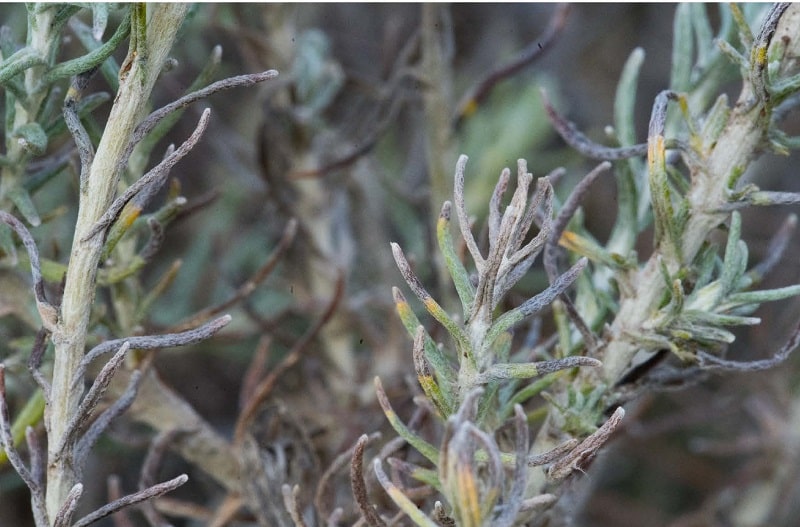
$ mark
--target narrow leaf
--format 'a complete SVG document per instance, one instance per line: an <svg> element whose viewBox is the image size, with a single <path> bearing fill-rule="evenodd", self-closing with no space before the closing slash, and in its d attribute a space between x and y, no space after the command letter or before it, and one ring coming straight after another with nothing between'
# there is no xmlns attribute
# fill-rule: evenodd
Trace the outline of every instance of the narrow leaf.
<svg viewBox="0 0 800 527"><path fill-rule="evenodd" d="M373 464L375 473L379 482L389 496L402 511L406 513L413 522L420 527L439 527L437 523L432 520L427 516L397 487L391 482L381 467L381 459L374 459Z"/></svg>
<svg viewBox="0 0 800 527"><path fill-rule="evenodd" d="M398 434L425 457L435 465L438 465L439 453L437 448L412 432L400 419L394 411L384 390L379 377L376 376L374 382L379 403L390 424Z"/></svg>
<svg viewBox="0 0 800 527"><path fill-rule="evenodd" d="M489 330L486 341L490 346L498 336L526 318L537 313L549 305L560 295L569 288L588 263L587 258L582 258L573 266L559 277L544 291L523 303L523 304L499 317Z"/></svg>
<svg viewBox="0 0 800 527"><path fill-rule="evenodd" d="M469 313L475 297L475 290L469 278L468 272L459 258L455 250L450 230L451 208L451 202L445 202L442 208L437 225L437 238L440 250L442 252L445 262L447 268L453 281L460 300L462 304L465 319Z"/></svg>

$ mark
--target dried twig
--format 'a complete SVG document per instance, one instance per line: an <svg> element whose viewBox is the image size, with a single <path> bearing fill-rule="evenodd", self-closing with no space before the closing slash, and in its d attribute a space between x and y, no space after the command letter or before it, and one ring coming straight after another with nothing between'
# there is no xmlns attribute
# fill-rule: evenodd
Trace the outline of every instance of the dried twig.
<svg viewBox="0 0 800 527"><path fill-rule="evenodd" d="M187 106L197 101L208 97L218 92L239 87L248 87L277 77L279 73L275 70L268 70L260 73L242 75L228 78L215 82L203 88L183 96L153 112L138 125L133 133L132 142L134 146L153 130L158 123L171 113Z"/></svg>
<svg viewBox="0 0 800 527"><path fill-rule="evenodd" d="M48 333L46 329L41 328L36 335L27 366L30 373L39 387L42 391L46 405L50 405L50 392L51 388L50 383L45 377L39 369L45 354L47 346L47 339Z"/></svg>
<svg viewBox="0 0 800 527"><path fill-rule="evenodd" d="M108 504L85 516L73 524L73 527L85 527L122 509L162 495L168 493L184 484L188 480L188 476L184 474L175 478L153 486L146 489L123 497Z"/></svg>
<svg viewBox="0 0 800 527"><path fill-rule="evenodd" d="M210 116L210 109L205 109L196 128L186 141L170 155L130 186L111 204L103 215L82 239L84 242L90 239L102 231L103 232L113 223L126 204L137 195L140 191L165 179L173 167L194 148L207 127Z"/></svg>
<svg viewBox="0 0 800 527"><path fill-rule="evenodd" d="M508 63L496 68L470 88L463 97L457 108L455 123L456 128L468 116L488 97L492 90L500 81L513 76L542 56L550 47L564 28L570 8L568 4L558 6L543 34L524 48Z"/></svg>
<svg viewBox="0 0 800 527"><path fill-rule="evenodd" d="M129 342L125 341L117 352L103 367L67 425L61 443L55 448L55 452L63 452L74 443L105 393L112 379L123 363L125 355L130 348Z"/></svg>
<svg viewBox="0 0 800 527"><path fill-rule="evenodd" d="M122 485L119 475L110 475L107 480L107 490L108 498L113 501L123 497ZM115 527L135 527L131 519L128 515L128 511L124 510L116 512L112 519Z"/></svg>
<svg viewBox="0 0 800 527"><path fill-rule="evenodd" d="M302 516L298 503L298 497L300 490L299 484L292 487L287 484L282 485L282 492L284 500L284 504L292 519L295 524L295 527L308 527Z"/></svg>
<svg viewBox="0 0 800 527"><path fill-rule="evenodd" d="M700 367L704 370L716 371L739 372L752 372L770 369L783 363L800 344L800 323L798 323L792 332L788 340L774 356L768 359L749 361L739 361L722 359L704 351L698 352L698 359Z"/></svg>
<svg viewBox="0 0 800 527"><path fill-rule="evenodd" d="M291 219L287 224L279 241L263 265L226 300L217 305L206 308L198 312L187 319L170 328L171 331L181 331L198 325L226 310L246 298L255 291L259 284L263 282L273 271L292 243L297 233L298 224L296 219Z"/></svg>
<svg viewBox="0 0 800 527"><path fill-rule="evenodd" d="M329 483L336 473L352 461L356 445L353 445L344 452L337 456L327 469L323 473L318 482L314 500L314 505L318 514L322 518L327 518L335 511L329 511L327 504L325 502L325 494L328 489ZM373 443L381 437L381 433L374 433L369 435L367 444Z"/></svg>
<svg viewBox="0 0 800 527"><path fill-rule="evenodd" d="M53 527L67 527L70 525L72 517L77 507L80 498L83 492L83 484L78 483L71 489L66 498L66 499L54 519Z"/></svg>
<svg viewBox="0 0 800 527"><path fill-rule="evenodd" d="M594 142L577 129L574 123L567 120L557 113L555 109L550 103L545 91L542 88L541 93L542 103L553 126L566 143L583 155L592 159L612 161L644 156L647 154L647 144L640 144L619 148L607 147Z"/></svg>
<svg viewBox="0 0 800 527"><path fill-rule="evenodd" d="M528 456L526 461L529 467L540 466L549 464L562 457L575 448L580 442L579 440L573 438L565 441L561 444L550 450L541 454L539 454Z"/></svg>
<svg viewBox="0 0 800 527"><path fill-rule="evenodd" d="M150 350L189 345L209 339L228 324L232 320L228 314L196 328L182 332L159 335L139 336L110 340L96 346L89 352L85 356L81 363L81 369L74 382L81 382L88 365L97 358L118 348L125 342L129 342L130 349Z"/></svg>
<svg viewBox="0 0 800 527"><path fill-rule="evenodd" d="M611 163L605 161L587 174L574 188L565 202L555 220L552 229L552 233L546 244L543 260L545 269L551 284L556 280L558 273L556 258L557 258L558 243L566 228L592 184L603 174L611 168ZM560 298L570 319L579 331L589 352L593 353L598 345L597 339L586 322L580 314L572 301L566 294L561 294Z"/></svg>
<svg viewBox="0 0 800 527"><path fill-rule="evenodd" d="M82 464L86 459L90 450L99 438L102 433L106 430L113 420L126 411L133 403L137 393L140 384L144 377L141 371L137 370L132 373L127 386L125 390L122 394L112 405L99 415L88 429L82 438L77 442L74 452L76 463L80 462Z"/></svg>
<svg viewBox="0 0 800 527"><path fill-rule="evenodd" d="M156 483L157 473L163 462L163 459L175 438L184 431L174 429L168 431L159 433L151 443L141 469L138 486L141 491L153 486ZM141 509L151 527L173 527L161 514L156 508L153 500L148 500L142 504Z"/></svg>
<svg viewBox="0 0 800 527"><path fill-rule="evenodd" d="M565 478L571 474L574 470L583 470L600 449L607 441L619 425L625 413L622 407L618 407L607 421L593 433L584 440L568 454L553 464L548 470L548 476L555 480L560 480Z"/></svg>
<svg viewBox="0 0 800 527"><path fill-rule="evenodd" d="M45 527L50 525L45 504L44 488L41 483L42 478L39 472L39 462L33 472L26 467L18 451L14 445L11 428L5 381L5 365L0 362L0 445L4 450L10 463L31 492L31 501L36 527Z"/></svg>
<svg viewBox="0 0 800 527"><path fill-rule="evenodd" d="M365 433L357 441L353 449L352 459L350 471L350 480L356 505L361 512L362 516L370 527L386 527L386 522L379 516L370 502L363 473L363 461L364 451L369 441L369 437Z"/></svg>
<svg viewBox="0 0 800 527"><path fill-rule="evenodd" d="M27 251L31 267L31 271L33 282L33 290L38 312L42 321L43 327L50 332L54 332L58 318L58 310L46 300L44 288L44 282L42 277L38 251L34 240L27 228L17 218L5 211L0 211L0 221L4 223L13 229L21 239Z"/></svg>
<svg viewBox="0 0 800 527"><path fill-rule="evenodd" d="M238 416L234 436L235 443L240 444L245 437L248 426L256 414L261 404L269 394L277 381L283 373L295 364L301 357L303 352L333 315L342 297L344 286L344 276L339 273L334 294L320 317L294 345L283 359L257 387Z"/></svg>

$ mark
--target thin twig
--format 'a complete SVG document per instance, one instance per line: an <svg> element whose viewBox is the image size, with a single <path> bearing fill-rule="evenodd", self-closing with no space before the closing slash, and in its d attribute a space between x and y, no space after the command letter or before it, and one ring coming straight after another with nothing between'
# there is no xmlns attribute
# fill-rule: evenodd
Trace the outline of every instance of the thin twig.
<svg viewBox="0 0 800 527"><path fill-rule="evenodd" d="M193 327L228 309L249 296L272 272L280 261L292 243L297 233L298 221L293 218L287 223L280 240L263 265L226 300L217 305L206 308L198 312L187 319L170 328L171 331L182 331L188 328Z"/></svg>
<svg viewBox="0 0 800 527"><path fill-rule="evenodd" d="M475 263L478 272L482 273L485 265L485 261L478 248L477 244L470 228L470 223L466 208L464 192L465 169L468 158L466 155L461 155L458 159L455 172L454 195L454 204L459 222L459 227L464 241Z"/></svg>
<svg viewBox="0 0 800 527"><path fill-rule="evenodd" d="M145 262L151 261L163 244L165 237L164 227L161 224L155 217L149 217L147 222L151 235L147 242L140 252L139 257ZM178 206L183 206L186 202L186 198L180 197L175 199L174 203Z"/></svg>
<svg viewBox="0 0 800 527"><path fill-rule="evenodd" d="M81 483L77 483L70 491L60 509L54 519L53 527L69 527L73 515L76 509L84 488Z"/></svg>
<svg viewBox="0 0 800 527"><path fill-rule="evenodd" d="M113 202L102 216L81 240L85 242L99 233L104 231L114 222L125 205L141 191L156 182L166 178L173 167L194 148L207 127L210 116L210 109L206 108L203 113L195 129L183 144L153 168L126 189L122 195Z"/></svg>
<svg viewBox="0 0 800 527"><path fill-rule="evenodd" d="M794 214L790 214L775 233L769 243L765 253L765 258L750 270L747 274L757 282L761 280L773 270L782 257L797 226L797 216Z"/></svg>
<svg viewBox="0 0 800 527"><path fill-rule="evenodd" d="M602 175L612 167L611 163L607 162L601 163L586 175L573 189L561 208L553 224L551 237L548 241L545 251L544 262L551 284L558 274L558 270L555 261L555 253L559 241L570 221L579 207L582 200L588 192L591 185Z"/></svg>
<svg viewBox="0 0 800 527"><path fill-rule="evenodd" d="M49 381L43 374L40 369L41 364L47 349L47 339L48 333L46 329L42 327L37 333L34 342L29 359L27 363L28 370L39 387L42 391L46 406L50 406L50 396L51 386Z"/></svg>
<svg viewBox="0 0 800 527"><path fill-rule="evenodd" d="M162 495L168 493L184 484L188 479L187 475L183 474L173 479L156 485L147 489L125 496L102 507L75 522L72 527L85 527L122 509Z"/></svg>
<svg viewBox="0 0 800 527"><path fill-rule="evenodd" d="M373 460L373 469L380 484L395 503L401 508L403 512L411 517L414 522L421 527L438 527L435 523L422 513L411 500L407 497L392 483L383 470L381 466L381 460L377 458Z"/></svg>
<svg viewBox="0 0 800 527"><path fill-rule="evenodd" d="M174 439L184 431L177 429L173 429L159 433L151 443L141 469L138 485L139 490L144 490L156 483L157 474L163 463L163 460ZM167 521L156 508L153 501L148 501L142 504L141 509L151 527L172 527L172 524Z"/></svg>
<svg viewBox="0 0 800 527"><path fill-rule="evenodd" d="M11 420L8 411L8 401L6 394L6 369L5 364L0 363L0 444L6 452L9 461L14 468L30 490L34 507L34 513L39 512L44 515L43 518L47 518L47 513L44 508L44 496L42 487L28 468L14 445L14 439L11 433Z"/></svg>
<svg viewBox="0 0 800 527"><path fill-rule="evenodd" d="M256 414L261 404L269 394L281 375L298 361L307 347L333 315L341 300L344 289L344 275L340 272L337 279L334 294L320 317L295 344L281 361L259 385L240 413L235 427L234 442L239 445L245 436L248 426Z"/></svg>
<svg viewBox="0 0 800 527"><path fill-rule="evenodd" d="M491 240L497 239L502 221L502 198L507 190L510 180L511 170L505 167L501 172L490 199L488 220L489 238Z"/></svg>
<svg viewBox="0 0 800 527"><path fill-rule="evenodd" d="M31 492L31 501L36 527L45 527L49 525L45 502L44 490L39 481L40 477L35 478L32 472L26 466L14 444L11 428L5 381L5 365L0 362L0 444L3 448L10 463Z"/></svg>
<svg viewBox="0 0 800 527"><path fill-rule="evenodd" d="M370 503L363 471L363 458L365 449L370 437L364 434L357 441L353 449L350 473L351 486L356 505L369 526L372 527L386 527L386 523L378 514Z"/></svg>
<svg viewBox="0 0 800 527"><path fill-rule="evenodd" d="M106 486L108 497L111 501L119 499L123 496L121 480L118 475L112 475L108 477ZM135 527L127 513L127 511L119 511L112 519L115 527Z"/></svg>
<svg viewBox="0 0 800 527"><path fill-rule="evenodd" d="M239 87L248 87L275 78L279 73L275 70L268 70L260 73L241 75L224 79L211 84L201 89L183 96L153 112L138 125L133 134L132 142L134 146L153 130L160 121L172 112L185 107L197 101L208 97L218 92Z"/></svg>
<svg viewBox="0 0 800 527"><path fill-rule="evenodd" d="M550 47L564 28L570 8L568 4L558 6L543 34L525 47L508 63L498 67L492 71L468 90L458 105L455 120L456 127L484 101L499 82L513 76L542 56Z"/></svg>
<svg viewBox="0 0 800 527"><path fill-rule="evenodd" d="M284 500L284 504L292 519L296 527L308 527L304 520L298 504L298 497L300 490L299 484L292 487L285 483L282 487L282 492Z"/></svg>
<svg viewBox="0 0 800 527"><path fill-rule="evenodd" d="M241 383L241 387L239 395L239 408L243 408L256 391L259 384L264 376L267 369L273 339L272 335L266 333L261 336L254 352L251 360L246 370Z"/></svg>
<svg viewBox="0 0 800 527"><path fill-rule="evenodd" d="M326 520L326 527L339 527L341 524L341 519L344 515L344 510L340 507L333 510Z"/></svg>
<svg viewBox="0 0 800 527"><path fill-rule="evenodd" d="M543 494L524 500L521 507L520 512L529 512L535 510L545 509L549 507L558 500L555 495L547 493L549 494Z"/></svg>
<svg viewBox="0 0 800 527"><path fill-rule="evenodd" d="M276 77L279 73L273 69L260 73L243 75L220 80L204 88L188 94L153 112L135 127L130 140L121 153L117 162L117 171L121 171L123 167L127 165L129 159L136 145L159 124L162 120L173 112L220 91L238 87L247 87Z"/></svg>
<svg viewBox="0 0 800 527"><path fill-rule="evenodd" d="M579 440L574 438L568 440L548 451L541 454L531 455L526 458L527 466L532 467L546 465L562 457L575 448L580 442Z"/></svg>
<svg viewBox="0 0 800 527"><path fill-rule="evenodd" d="M355 444L344 452L337 456L327 469L323 473L319 480L315 494L314 501L314 505L319 516L323 518L328 517L334 512L328 511L328 507L324 502L324 495L330 481L337 472L351 462L356 445ZM381 437L381 433L373 433L368 436L368 444L374 443Z"/></svg>
<svg viewBox="0 0 800 527"><path fill-rule="evenodd" d="M612 161L647 155L647 144L640 144L619 148L607 147L594 142L577 129L576 125L561 116L550 103L545 91L542 88L541 93L542 102L550 121L557 132L567 144L585 156L592 159Z"/></svg>
<svg viewBox="0 0 800 527"><path fill-rule="evenodd" d="M584 440L567 455L552 465L548 470L548 476L556 481L567 477L575 470L584 470L593 457L597 454L598 450L605 444L619 425L625 414L623 407L618 407L609 419L599 428Z"/></svg>
<svg viewBox="0 0 800 527"><path fill-rule="evenodd" d="M214 510L202 509L199 505L193 504L179 504L168 498L161 499L158 504L161 505L166 502L174 512L180 511L182 516L205 521L209 527L225 527L235 520L237 515L244 505L244 499L238 495L229 494L224 499L220 505L216 505Z"/></svg>
<svg viewBox="0 0 800 527"><path fill-rule="evenodd" d="M28 447L30 470L32 479L44 488L45 482L46 458L46 452L39 440L36 432L33 427L28 426L25 433L26 441Z"/></svg>
<svg viewBox="0 0 800 527"><path fill-rule="evenodd" d="M130 349L149 350L189 345L209 339L227 325L231 320L230 315L226 315L207 323L200 327L182 332L159 335L139 336L110 340L96 346L89 352L85 356L81 362L81 367L73 382L82 382L88 364L100 356L119 348L126 340L130 345Z"/></svg>
<svg viewBox="0 0 800 527"><path fill-rule="evenodd" d="M591 171L575 186L559 212L553 224L551 234L545 246L543 263L551 284L555 281L558 275L558 270L556 260L558 247L558 243L584 197L593 183L612 166L610 162L604 161ZM572 300L565 294L561 294L560 298L570 319L579 331L589 352L593 352L597 347L597 339L582 316L578 312Z"/></svg>
<svg viewBox="0 0 800 527"><path fill-rule="evenodd" d="M63 111L64 121L75 142L80 158L80 188L84 189L94 157L95 153L94 147L87 131L81 122L78 110L78 105L83 91L96 70L94 69L78 75L73 78L71 85L64 102Z"/></svg>
<svg viewBox="0 0 800 527"><path fill-rule="evenodd" d="M123 393L112 405L99 415L88 429L82 438L78 441L74 451L74 455L76 462L76 466L82 467L87 457L89 452L101 435L108 427L112 421L126 411L133 403L137 394L139 386L144 378L141 370L136 370L131 374L128 385Z"/></svg>
<svg viewBox="0 0 800 527"><path fill-rule="evenodd" d="M396 119L405 99L397 95L402 81L414 72L407 67L419 44L420 36L418 30L408 40L398 55L391 70L393 74L381 90L386 93L384 100L378 102L377 117L372 119L378 121L372 130L363 137L352 142L358 146L343 156L318 168L305 170L294 170L288 174L288 179L299 179L323 176L335 170L341 169L350 165L372 150L390 127L396 123ZM364 122L370 122L370 118L365 118Z"/></svg>
<svg viewBox="0 0 800 527"><path fill-rule="evenodd" d="M27 228L14 216L4 211L0 211L0 220L14 230L22 241L25 247L30 261L33 284L33 290L38 312L42 321L44 328L51 333L55 330L58 319L58 310L46 300L44 288L44 282L42 277L38 251L36 244Z"/></svg>
<svg viewBox="0 0 800 527"><path fill-rule="evenodd" d="M126 354L130 347L126 340L120 347L117 353L105 364L81 402L68 424L62 437L62 441L54 451L62 453L66 451L67 447L75 441L78 434L80 434L106 391L112 379L123 363Z"/></svg>
<svg viewBox="0 0 800 527"><path fill-rule="evenodd" d="M787 341L775 355L768 359L749 361L740 361L728 360L717 357L703 351L698 352L699 365L703 370L737 372L749 372L760 371L770 369L783 363L800 344L800 323L798 323Z"/></svg>

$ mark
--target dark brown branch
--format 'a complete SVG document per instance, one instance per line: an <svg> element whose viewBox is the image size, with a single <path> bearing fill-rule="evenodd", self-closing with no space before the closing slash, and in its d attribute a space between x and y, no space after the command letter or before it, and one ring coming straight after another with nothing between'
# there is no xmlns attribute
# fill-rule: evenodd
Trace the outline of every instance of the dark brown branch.
<svg viewBox="0 0 800 527"><path fill-rule="evenodd" d="M334 294L320 317L295 344L273 371L261 382L241 412L237 420L234 437L234 442L238 444L244 439L247 428L257 412L259 407L269 394L282 374L298 362L307 347L333 315L342 297L344 289L344 279L343 274L339 272Z"/></svg>
<svg viewBox="0 0 800 527"><path fill-rule="evenodd" d="M589 463L618 427L625 413L622 407L618 407L609 419L593 433L584 440L568 454L552 465L548 470L548 476L555 480L559 480L567 477L575 470L585 470Z"/></svg>
<svg viewBox="0 0 800 527"><path fill-rule="evenodd" d="M321 518L329 517L335 511L329 511L327 506L324 502L324 494L328 487L329 482L337 472L351 462L356 445L353 445L347 450L335 458L335 459L320 477L315 494L314 503L317 512ZM369 435L368 444L376 441L381 437L381 433L374 433Z"/></svg>
<svg viewBox="0 0 800 527"><path fill-rule="evenodd" d="M370 503L363 471L363 458L365 449L370 437L365 434L358 439L353 450L350 472L350 476L351 486L356 504L362 516L370 527L386 527L386 523L378 514Z"/></svg>
<svg viewBox="0 0 800 527"><path fill-rule="evenodd" d="M271 274L286 252L296 236L298 224L296 219L292 219L287 223L280 240L265 262L248 280L238 287L232 296L218 305L209 307L198 312L187 319L170 328L171 331L181 331L198 325L228 309L249 296Z"/></svg>
<svg viewBox="0 0 800 527"><path fill-rule="evenodd" d="M550 47L564 28L570 8L569 4L561 4L555 11L544 33L518 53L510 62L495 69L471 88L467 92L458 105L455 120L455 127L459 126L489 95L494 87L500 82L515 75L541 57Z"/></svg>

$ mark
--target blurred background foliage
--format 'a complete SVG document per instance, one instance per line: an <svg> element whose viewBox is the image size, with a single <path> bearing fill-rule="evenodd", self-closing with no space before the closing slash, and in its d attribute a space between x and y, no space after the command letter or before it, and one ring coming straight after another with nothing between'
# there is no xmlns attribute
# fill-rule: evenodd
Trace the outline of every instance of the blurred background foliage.
<svg viewBox="0 0 800 527"><path fill-rule="evenodd" d="M291 217L299 219L299 233L276 271L230 312L235 319L222 335L199 346L160 352L154 364L161 377L224 435L230 435L241 404L239 395L253 355L264 335L272 336L269 361L276 364L312 324L335 293L339 272L346 285L334 316L276 385L269 403L284 407L305 432L320 471L364 433L389 429L374 397L372 378L379 374L400 415L409 416L415 387L409 341L394 312L390 288L403 282L391 259L389 241L398 241L413 258L417 273L438 298L455 298L436 266L434 225L442 201L448 198L457 154L468 154L467 201L479 227L498 172L523 157L536 177L563 166L568 172L555 191L562 197L591 165L557 138L544 114L538 89L544 87L557 108L591 137L604 142L606 124L612 121L614 91L627 56L638 45L645 50L637 107L638 139L644 142L651 101L669 82L673 4L579 4L571 6L562 31L537 61L503 82L456 128L457 103L481 78L542 36L559 6L551 4L485 4L425 6L409 4L212 4L195 5L172 54L178 63L156 86L155 108L181 95L219 43L224 51L217 78L274 68L282 74L274 84L216 95L191 107L156 152L188 135L204 107L212 106L212 124L199 146L173 171L174 183L189 200L188 211L170 226L162 252L139 276L125 282L126 294L144 296L180 261L173 283L151 305L143 323L150 332L165 331L195 312L226 300L265 263ZM716 506L739 495L736 490L765 476L771 454L792 409L797 369L788 367L773 372L717 378L681 391L647 395L626 418L626 428L586 477L592 487L577 519L577 525L711 525ZM104 501L107 476L117 474L132 488L150 435L146 427L122 420L100 445L87 472L87 500ZM45 258L66 264L76 209L77 175L67 170L36 193L34 202L49 220L32 231ZM800 313L797 304L786 301L761 307L762 325L739 331L731 357L746 349L751 359L771 355ZM0 321L0 353L7 362L16 355L21 372L33 332L31 313L5 314ZM27 491L7 466L0 475L0 525L29 525ZM215 507L221 491L212 479L176 456L169 458L163 472L187 471L192 479L174 496ZM752 261L758 261L787 210L762 209L743 212ZM613 185L596 185L584 207L588 229L601 240L607 238L616 208ZM770 189L800 192L795 170L797 158L771 155L756 166ZM438 31L441 67L426 70L425 61L434 59L412 43L428 22ZM797 282L800 247L794 239L784 260L787 264L764 287ZM0 19L19 39L24 31L24 6L0 5ZM520 299L540 290L547 278L537 266L523 283ZM21 373L10 390L21 405L34 386ZM98 308L111 314L113 294L101 288ZM348 486L333 497L338 506L346 506ZM106 103L93 115L99 128L109 107ZM757 495L735 506L758 508ZM76 44L67 30L64 55ZM0 296L24 294L3 286ZM109 90L98 75L93 89ZM735 101L737 84L728 92Z"/></svg>

